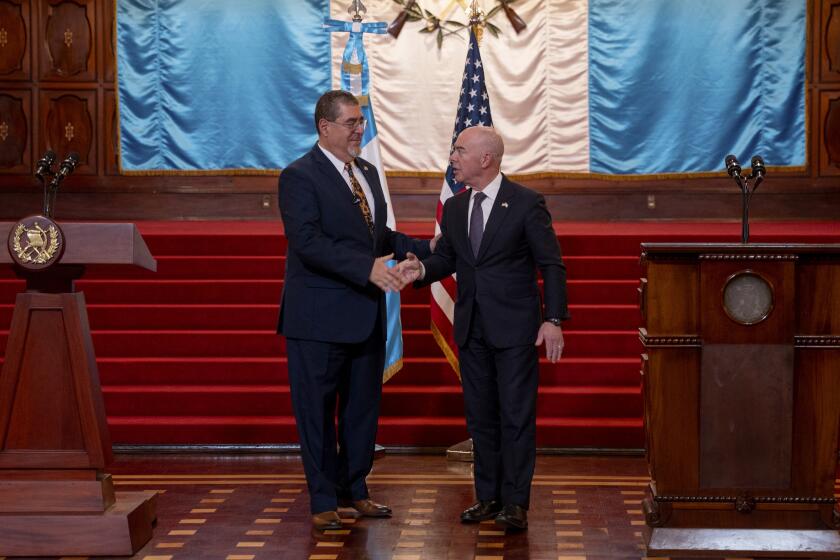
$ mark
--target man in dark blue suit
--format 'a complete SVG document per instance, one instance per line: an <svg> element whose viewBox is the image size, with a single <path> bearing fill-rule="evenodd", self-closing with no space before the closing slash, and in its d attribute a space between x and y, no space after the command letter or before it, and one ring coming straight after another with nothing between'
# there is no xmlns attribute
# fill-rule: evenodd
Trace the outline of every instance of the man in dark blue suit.
<svg viewBox="0 0 840 560"><path fill-rule="evenodd" d="M319 142L306 154L284 169L279 180L279 201L288 247L278 332L286 336L290 387L315 528L322 530L341 528L341 521L336 511L338 506L351 506L367 517L390 517L391 509L370 499L365 480L372 467L381 392L386 332L385 292L401 288L400 276L385 264L396 255L401 260L409 250L425 256L430 253L430 241L411 239L386 226L387 208L376 167L358 157L365 124L357 98L345 91L329 91L319 99L314 113ZM338 407L338 435L335 429L336 403Z"/></svg>
<svg viewBox="0 0 840 560"><path fill-rule="evenodd" d="M405 283L416 279L421 286L457 273L457 296L454 312L454 339L458 346L467 426L473 441L476 502L462 513L461 522L472 523L494 518L499 525L516 530L527 529L527 514L536 453L536 407L538 380L538 346L545 343L547 360L555 362L560 358L564 344L560 322L568 317L565 267L543 196L509 180L499 172L505 145L493 128L474 127L465 129L456 140L450 159L455 179L471 188L445 202L441 223L442 236L430 257L420 261L411 256L399 266ZM544 297L541 304L536 272L538 267L544 280Z"/></svg>

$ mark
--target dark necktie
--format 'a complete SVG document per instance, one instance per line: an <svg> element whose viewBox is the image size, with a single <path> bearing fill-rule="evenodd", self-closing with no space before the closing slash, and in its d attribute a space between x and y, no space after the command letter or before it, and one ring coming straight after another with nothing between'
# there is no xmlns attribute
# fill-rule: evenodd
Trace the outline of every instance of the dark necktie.
<svg viewBox="0 0 840 560"><path fill-rule="evenodd" d="M345 163L345 169L348 174L354 196L354 204L358 200L358 205L369 230L370 235L374 236L374 223L369 204L359 181L356 179L352 169L352 162Z"/></svg>
<svg viewBox="0 0 840 560"><path fill-rule="evenodd" d="M483 236L484 224L484 218L481 203L487 196L481 192L476 192L473 201L473 207L470 219L469 238L473 251L474 256L477 257Z"/></svg>

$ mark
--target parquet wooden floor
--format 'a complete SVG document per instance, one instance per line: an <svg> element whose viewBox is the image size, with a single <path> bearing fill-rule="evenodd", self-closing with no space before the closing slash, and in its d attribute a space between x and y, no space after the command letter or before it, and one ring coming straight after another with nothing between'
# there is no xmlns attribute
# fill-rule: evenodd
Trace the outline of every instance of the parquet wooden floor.
<svg viewBox="0 0 840 560"><path fill-rule="evenodd" d="M464 526L457 520L461 510L473 502L471 464L448 461L441 455L387 455L377 461L368 482L373 498L394 508L392 519L358 518L353 510L340 510L346 528L324 534L312 531L305 483L300 461L296 455L265 455L151 455L120 455L110 469L119 491L158 490L158 523L152 540L133 558L143 560L252 560L277 559L328 560L552 560L645 559L641 533L644 522L639 502L648 479L644 458L538 456L527 532L506 535L491 522Z"/></svg>

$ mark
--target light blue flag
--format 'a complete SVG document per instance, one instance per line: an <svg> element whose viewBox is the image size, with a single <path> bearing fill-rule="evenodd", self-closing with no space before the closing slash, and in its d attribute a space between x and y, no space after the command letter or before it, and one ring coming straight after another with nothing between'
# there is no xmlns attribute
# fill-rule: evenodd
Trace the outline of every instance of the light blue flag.
<svg viewBox="0 0 840 560"><path fill-rule="evenodd" d="M329 0L284 1L270 0L248 0L244 3L213 0L117 0L117 50L121 164L124 172L239 170L269 170L283 167L311 148L317 136L312 117L315 100L330 87L331 46L328 35L318 31L329 10Z"/></svg>
<svg viewBox="0 0 840 560"><path fill-rule="evenodd" d="M349 38L342 57L341 89L351 92L359 99L363 116L367 122L362 141L361 157L374 165L377 170L387 206L387 224L392 230L396 229L395 218L382 162L373 110L369 95L370 87L369 68L363 42L364 33L384 34L387 30L387 22L362 23L327 19L323 26L330 32L349 32ZM386 292L387 332L383 384L402 368L403 347L399 292ZM392 260L388 264L392 268L397 262Z"/></svg>
<svg viewBox="0 0 840 560"><path fill-rule="evenodd" d="M805 74L806 0L589 0L589 85L590 171L597 173L631 174L721 171L725 154L733 153L747 162L752 154L760 154L770 166L805 166Z"/></svg>

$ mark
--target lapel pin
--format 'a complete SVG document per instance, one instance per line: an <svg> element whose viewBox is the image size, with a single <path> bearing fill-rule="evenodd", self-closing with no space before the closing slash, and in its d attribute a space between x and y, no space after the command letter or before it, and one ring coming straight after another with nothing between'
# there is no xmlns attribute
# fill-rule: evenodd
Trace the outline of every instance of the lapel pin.
<svg viewBox="0 0 840 560"><path fill-rule="evenodd" d="M367 166L363 166L364 171L368 171L368 167Z"/></svg>
<svg viewBox="0 0 840 560"><path fill-rule="evenodd" d="M506 202L502 202L501 205L501 207L506 208L508 208L509 204Z"/></svg>

